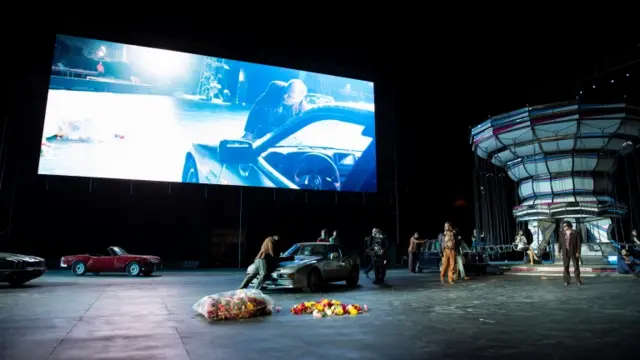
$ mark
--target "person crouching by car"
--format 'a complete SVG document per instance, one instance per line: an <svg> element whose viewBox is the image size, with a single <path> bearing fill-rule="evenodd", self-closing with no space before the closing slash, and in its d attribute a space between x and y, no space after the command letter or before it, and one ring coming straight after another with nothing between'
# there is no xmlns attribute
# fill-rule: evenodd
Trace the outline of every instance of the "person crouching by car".
<svg viewBox="0 0 640 360"><path fill-rule="evenodd" d="M450 284L454 283L455 268L456 262L456 241L457 236L450 222L446 222L445 225L444 232L439 235L439 239L442 259L442 265L440 275L441 282L444 283L445 274L448 274L448 280Z"/></svg>
<svg viewBox="0 0 640 360"><path fill-rule="evenodd" d="M416 231L409 241L408 256L408 266L411 273L416 273L416 271L418 260L418 244L422 244L426 241L422 240L419 240L419 233Z"/></svg>
<svg viewBox="0 0 640 360"><path fill-rule="evenodd" d="M637 277L640 277L640 260L636 259L631 255L627 249L622 249L618 257L617 266L617 272L620 274L632 274Z"/></svg>
<svg viewBox="0 0 640 360"><path fill-rule="evenodd" d="M260 250L254 261L255 266L252 272L248 273L245 278L240 287L240 289L246 289L255 278L258 278L255 289L259 290L263 287L265 282L271 275L277 266L279 258L279 254L277 251L277 241L279 240L279 236L270 236L264 240Z"/></svg>

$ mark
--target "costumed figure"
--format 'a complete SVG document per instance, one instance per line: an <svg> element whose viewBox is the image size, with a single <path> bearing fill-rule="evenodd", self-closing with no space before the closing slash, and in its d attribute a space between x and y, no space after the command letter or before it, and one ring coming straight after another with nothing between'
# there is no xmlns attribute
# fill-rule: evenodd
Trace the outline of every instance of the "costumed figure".
<svg viewBox="0 0 640 360"><path fill-rule="evenodd" d="M448 280L450 284L454 283L456 259L456 238L458 237L450 222L446 222L444 232L439 235L439 241L440 245L442 262L440 274L441 283L444 283L445 274L448 274Z"/></svg>
<svg viewBox="0 0 640 360"><path fill-rule="evenodd" d="M387 256L388 242L387 238L380 229L374 229L372 236L369 237L369 242L367 245L366 252L372 259L373 268L375 276L374 284L383 284L386 276Z"/></svg>
<svg viewBox="0 0 640 360"><path fill-rule="evenodd" d="M617 272L620 274L632 274L640 279L640 260L634 258L627 249L622 249L618 257L617 262Z"/></svg>
<svg viewBox="0 0 640 360"><path fill-rule="evenodd" d="M564 270L564 285L566 286L570 284L571 277L569 271L570 262L573 262L574 266L574 275L578 284L582 285L583 283L580 277L580 265L579 263L581 247L581 241L580 236L577 232L573 230L572 222L566 221L563 224L563 230L559 238L558 245L558 256L562 257Z"/></svg>
<svg viewBox="0 0 640 360"><path fill-rule="evenodd" d="M638 238L638 234L636 229L633 229L632 232L632 239L634 244L639 245L640 245L640 240Z"/></svg>
<svg viewBox="0 0 640 360"><path fill-rule="evenodd" d="M408 256L408 265L410 273L416 273L416 269L418 264L418 253L417 249L419 244L422 244L426 241L422 240L419 240L419 233L417 232L409 239Z"/></svg>

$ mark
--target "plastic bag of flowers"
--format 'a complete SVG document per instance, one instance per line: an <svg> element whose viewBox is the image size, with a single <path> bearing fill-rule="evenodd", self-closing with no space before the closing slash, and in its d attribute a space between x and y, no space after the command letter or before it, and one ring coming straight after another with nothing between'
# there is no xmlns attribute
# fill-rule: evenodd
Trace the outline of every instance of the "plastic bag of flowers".
<svg viewBox="0 0 640 360"><path fill-rule="evenodd" d="M195 303L192 307L195 311L202 315L210 321L238 319L244 319L262 316L267 316L272 314L273 301L271 297L264 295L260 290L234 290L204 297Z"/></svg>

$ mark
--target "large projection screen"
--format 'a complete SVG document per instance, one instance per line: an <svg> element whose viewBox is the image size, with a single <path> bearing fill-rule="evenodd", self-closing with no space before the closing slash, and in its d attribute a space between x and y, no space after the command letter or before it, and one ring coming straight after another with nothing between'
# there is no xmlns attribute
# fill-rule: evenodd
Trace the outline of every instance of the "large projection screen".
<svg viewBox="0 0 640 360"><path fill-rule="evenodd" d="M38 174L47 175L278 188L362 192L377 192L374 93L374 84L370 82L310 72L90 39L57 35L43 131Z"/></svg>

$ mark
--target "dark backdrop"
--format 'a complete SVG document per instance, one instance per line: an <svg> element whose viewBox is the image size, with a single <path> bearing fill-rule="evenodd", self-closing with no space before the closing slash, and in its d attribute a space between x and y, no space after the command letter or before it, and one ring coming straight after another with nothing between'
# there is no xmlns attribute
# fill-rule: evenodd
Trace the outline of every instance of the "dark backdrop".
<svg viewBox="0 0 640 360"><path fill-rule="evenodd" d="M2 145L3 156L0 179L0 249L46 256L54 261L62 254L101 250L107 245L119 245L132 252L154 253L169 259L199 260L214 266L238 266L238 240L242 229L241 253L244 267L265 235L280 233L287 242L314 239L322 227L340 229L344 243L361 249L363 237L375 226L383 229L395 241L400 242L398 260L410 235L417 229L431 239L448 219L468 234L473 227L473 157L468 140L469 128L490 116L532 104L573 99L583 87L591 88L591 83L580 81L607 65L595 61L615 55L615 50L627 45L617 39L564 37L537 33L535 38L523 36L508 40L486 34L466 34L464 39L432 38L426 44L421 34L401 36L403 41L390 40L387 31L352 32L346 37L342 28L330 31L324 27L322 39L296 37L294 33L275 28L258 32L238 26L212 28L208 22L169 27L165 18L154 24L118 20L118 27L97 26L94 19L56 19L54 23L43 23L39 31L13 31L4 46L12 51L3 53L3 62L9 60L3 82L9 91L2 120L5 129ZM370 195L317 193L260 189L47 177L36 177L39 144L44 116L51 57L56 32L67 34L308 70L375 81L376 89L379 193ZM353 24L352 29L371 29L372 24Z"/></svg>

